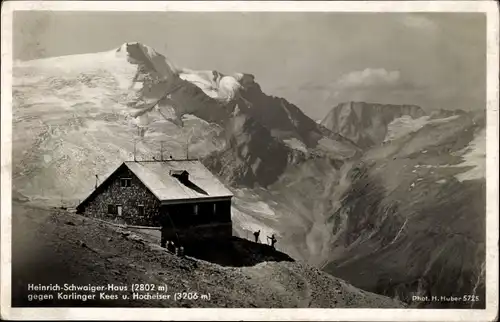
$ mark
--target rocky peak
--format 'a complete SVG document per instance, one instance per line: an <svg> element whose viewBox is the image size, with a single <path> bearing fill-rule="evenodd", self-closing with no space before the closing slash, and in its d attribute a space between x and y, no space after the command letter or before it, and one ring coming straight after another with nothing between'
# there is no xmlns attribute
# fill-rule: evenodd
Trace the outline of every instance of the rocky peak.
<svg viewBox="0 0 500 322"><path fill-rule="evenodd" d="M344 102L334 107L320 123L328 129L350 139L360 147L364 149L382 143L387 132L388 124L397 118L407 115L413 118L418 118L426 115L425 111L420 107L416 105L406 105L384 104L361 102Z"/></svg>

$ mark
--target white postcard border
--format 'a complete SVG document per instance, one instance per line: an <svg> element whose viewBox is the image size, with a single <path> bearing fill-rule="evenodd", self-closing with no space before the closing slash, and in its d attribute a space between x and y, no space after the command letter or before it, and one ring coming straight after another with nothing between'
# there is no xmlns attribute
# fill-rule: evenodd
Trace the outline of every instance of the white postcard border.
<svg viewBox="0 0 500 322"><path fill-rule="evenodd" d="M498 211L499 207L498 196L499 186L498 182L499 154L498 144L499 68L499 24L497 4L493 1L337 1L333 2L311 1L248 1L188 1L176 2L142 1L11 1L2 3L1 21L2 27L1 50L2 54L1 77L2 88L1 95L1 195L1 310L2 318L16 320L70 319L75 320L144 320L281 320L288 321L305 320L325 321L334 320L353 321L357 320L386 321L491 321L496 319L498 307ZM12 20L14 10L91 11L216 11L319 12L323 11L338 12L484 12L487 16L487 181L486 286L486 310L448 309L242 309L231 309L123 308L11 308L11 237L12 105Z"/></svg>

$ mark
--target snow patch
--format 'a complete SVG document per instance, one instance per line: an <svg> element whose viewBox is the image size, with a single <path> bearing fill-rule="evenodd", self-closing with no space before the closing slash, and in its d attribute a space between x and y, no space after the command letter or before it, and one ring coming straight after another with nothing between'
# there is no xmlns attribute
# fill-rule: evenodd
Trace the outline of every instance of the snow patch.
<svg viewBox="0 0 500 322"><path fill-rule="evenodd" d="M139 116L135 118L136 121L136 125L139 127L146 127L149 123L149 118L147 113L140 115Z"/></svg>
<svg viewBox="0 0 500 322"><path fill-rule="evenodd" d="M485 178L486 170L486 130L483 129L477 133L472 141L463 149L452 154L454 155L463 157L464 162L457 164L433 165L415 165L414 168L456 168L473 167L469 170L455 175L456 179L461 182L467 180L471 180ZM436 183L445 183L439 181ZM416 173L416 170L411 171Z"/></svg>
<svg viewBox="0 0 500 322"><path fill-rule="evenodd" d="M295 138L290 138L292 139L286 139L282 141L289 147L293 149L298 150L302 152L307 153L307 148L305 144L301 141Z"/></svg>
<svg viewBox="0 0 500 322"><path fill-rule="evenodd" d="M417 131L427 125L434 124L444 123L458 118L460 116L456 115L450 117L438 119L430 119L430 116L424 116L419 118L413 119L410 115L405 115L395 119L388 125L387 133L384 142L392 141L403 137L409 134Z"/></svg>
<svg viewBox="0 0 500 322"><path fill-rule="evenodd" d="M269 205L262 201L251 202L247 202L240 199L235 199L235 205L244 210L245 210L258 213L260 215L273 218L274 216L275 218L275 213L271 208Z"/></svg>
<svg viewBox="0 0 500 322"><path fill-rule="evenodd" d="M240 83L233 77L231 76L223 76L219 83L219 98L224 100L229 101L235 98L239 91L241 87Z"/></svg>
<svg viewBox="0 0 500 322"><path fill-rule="evenodd" d="M254 240L254 236L250 233L260 230L261 231L260 236L260 242L263 243L267 242L267 236L271 236L271 234L280 235L277 231L270 227L264 224L263 222L256 219L253 216L249 215L235 207L232 207L232 219L235 225L236 226L242 229L251 232L246 235L240 237L246 238L250 240Z"/></svg>
<svg viewBox="0 0 500 322"><path fill-rule="evenodd" d="M199 122L204 125L210 125L210 123L205 120L202 119L194 115L190 114L184 114L182 117L182 119L184 122L189 121L194 121Z"/></svg>
<svg viewBox="0 0 500 322"><path fill-rule="evenodd" d="M470 166L475 167L465 172L456 175L455 177L461 182L467 180L472 180L486 177L485 176L486 170L486 129L482 129L479 133L476 134L474 138L469 144L469 145L460 151L465 154L461 156L464 160L464 162L456 166L464 167Z"/></svg>
<svg viewBox="0 0 500 322"><path fill-rule="evenodd" d="M199 88L208 96L215 99L223 101L230 101L234 99L242 86L236 78L232 76L223 76L217 72L213 71L198 71L187 69L183 69L179 76L182 79L191 83Z"/></svg>

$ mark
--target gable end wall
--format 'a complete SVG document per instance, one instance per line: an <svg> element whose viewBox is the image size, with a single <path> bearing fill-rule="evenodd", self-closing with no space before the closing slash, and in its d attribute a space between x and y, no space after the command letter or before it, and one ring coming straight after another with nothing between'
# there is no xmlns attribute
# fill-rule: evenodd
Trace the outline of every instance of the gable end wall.
<svg viewBox="0 0 500 322"><path fill-rule="evenodd" d="M108 221L115 221L132 225L153 226L159 225L154 219L158 214L160 206L160 202L132 172L128 168L124 167L116 172L107 184L93 199L88 201L82 213L86 216L97 218ZM116 215L108 214L108 205L122 205L122 217ZM120 178L131 178L131 187L121 187ZM138 204L144 205L144 216L139 216Z"/></svg>

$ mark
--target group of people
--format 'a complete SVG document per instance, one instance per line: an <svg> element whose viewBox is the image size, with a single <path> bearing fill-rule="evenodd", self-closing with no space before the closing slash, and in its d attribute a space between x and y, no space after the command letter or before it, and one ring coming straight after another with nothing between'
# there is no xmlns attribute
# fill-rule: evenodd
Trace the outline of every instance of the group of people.
<svg viewBox="0 0 500 322"><path fill-rule="evenodd" d="M270 235L272 236L267 236L267 237L270 241L270 245L274 248L277 241L275 234ZM253 233L255 238L255 242L258 243L259 243L260 230L257 231Z"/></svg>
<svg viewBox="0 0 500 322"><path fill-rule="evenodd" d="M173 241L162 241L161 246L161 247L165 248L169 251L179 256L183 256L184 254L184 247L181 246L177 247Z"/></svg>

